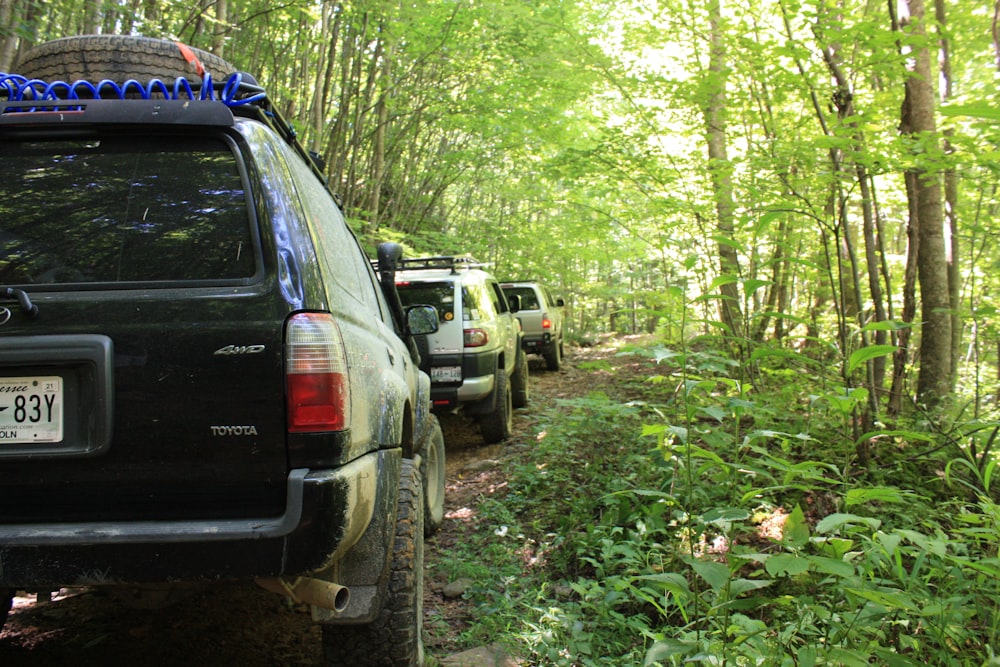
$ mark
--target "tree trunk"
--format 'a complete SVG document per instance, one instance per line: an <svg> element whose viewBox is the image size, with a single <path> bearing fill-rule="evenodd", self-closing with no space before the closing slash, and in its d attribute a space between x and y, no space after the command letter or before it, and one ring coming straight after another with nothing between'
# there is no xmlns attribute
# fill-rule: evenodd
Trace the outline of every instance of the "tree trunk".
<svg viewBox="0 0 1000 667"><path fill-rule="evenodd" d="M918 223L919 252L917 260L917 270L920 287L922 321L917 399L920 403L930 406L938 404L950 391L952 376L952 321L943 218L942 191L939 175L928 167L919 166L913 171L914 207ZM930 51L926 44L925 11L923 0L908 0L910 19L906 26L916 39L913 70L907 80L901 127L906 129L915 145L914 150L922 153L921 142L938 141L935 115L936 103L934 95Z"/></svg>
<svg viewBox="0 0 1000 667"><path fill-rule="evenodd" d="M962 326L960 305L961 279L959 264L960 255L958 225L958 177L955 169L949 169L944 172L945 226L949 290L952 324L952 344L951 389L955 388L961 356ZM946 9L944 0L935 0L935 17L939 32L939 57L941 77L943 88L940 97L942 102L947 102L953 97L950 47L946 34ZM953 132L950 128L945 131L944 147L946 153L950 154L954 151L949 139Z"/></svg>
<svg viewBox="0 0 1000 667"><path fill-rule="evenodd" d="M102 12L102 0L85 0L83 34L98 34L100 31Z"/></svg>
<svg viewBox="0 0 1000 667"><path fill-rule="evenodd" d="M0 0L0 71L9 73L14 63L14 61L18 40L14 27L18 16L14 6L14 0Z"/></svg>
<svg viewBox="0 0 1000 667"><path fill-rule="evenodd" d="M390 49L384 47L378 76L381 80L381 86L376 81L376 88L374 142L371 158L372 164L371 170L370 197L368 207L370 214L370 227L372 231L380 229L381 193L385 178L386 150L386 135L389 118L388 98L391 85L391 76L392 54ZM380 26L380 34L384 34L386 26Z"/></svg>
<svg viewBox="0 0 1000 667"><path fill-rule="evenodd" d="M228 4L227 0L216 0L215 7L216 24L212 31L213 36L212 47L212 52L221 58L225 58L225 45L229 30L229 25Z"/></svg>
<svg viewBox="0 0 1000 667"><path fill-rule="evenodd" d="M708 0L710 36L709 70L706 83L707 101L703 110L705 119L708 157L708 167L713 186L717 217L716 230L720 240L717 245L720 275L733 278L721 285L720 315L730 334L737 340L743 337L742 316L738 284L734 281L739 275L738 257L734 245L734 214L735 208L730 164L727 152L726 99L727 57L725 47L725 30L722 17L720 0Z"/></svg>

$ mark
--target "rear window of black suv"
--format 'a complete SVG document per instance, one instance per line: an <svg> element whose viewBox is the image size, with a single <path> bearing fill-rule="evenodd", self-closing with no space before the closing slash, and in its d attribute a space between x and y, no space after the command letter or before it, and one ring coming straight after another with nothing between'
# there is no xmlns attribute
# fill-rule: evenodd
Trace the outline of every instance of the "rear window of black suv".
<svg viewBox="0 0 1000 667"><path fill-rule="evenodd" d="M256 274L258 264L244 184L234 150L219 136L168 137L108 136L50 140L30 139L0 141L0 285L68 283L245 282Z"/></svg>

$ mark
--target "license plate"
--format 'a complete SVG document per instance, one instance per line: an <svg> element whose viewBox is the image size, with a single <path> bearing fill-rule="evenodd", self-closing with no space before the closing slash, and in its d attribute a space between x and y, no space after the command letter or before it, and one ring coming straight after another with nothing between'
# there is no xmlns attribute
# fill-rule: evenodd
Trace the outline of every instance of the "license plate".
<svg viewBox="0 0 1000 667"><path fill-rule="evenodd" d="M63 438L63 382L60 376L29 376L25 377L0 377L0 445L22 443L52 443L61 442Z"/></svg>
<svg viewBox="0 0 1000 667"><path fill-rule="evenodd" d="M447 367L431 367L431 378L432 382L437 382L441 383L450 382L460 382L462 379L461 366L451 366Z"/></svg>

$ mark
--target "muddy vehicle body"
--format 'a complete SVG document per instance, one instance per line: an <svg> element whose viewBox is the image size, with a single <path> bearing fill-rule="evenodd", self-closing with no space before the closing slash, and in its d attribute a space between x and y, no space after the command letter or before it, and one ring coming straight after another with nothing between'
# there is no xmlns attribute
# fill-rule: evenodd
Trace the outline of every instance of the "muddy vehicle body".
<svg viewBox="0 0 1000 667"><path fill-rule="evenodd" d="M443 515L444 443L430 404L430 379L420 368L413 335L433 333L438 316L430 307L402 308L390 269L401 253L396 245L378 247L385 273L377 276L324 181L321 166L305 151L252 77L224 70L214 85L205 66L228 69L203 52L156 39L78 36L37 47L9 77L0 120L0 547L0 608L5 616L13 593L76 586L161 590L163 585L246 579L311 606L313 619L322 624L327 665L421 664L422 544ZM190 67L189 55L202 69L181 86L148 84L145 93L96 82L152 75L145 63L176 76ZM67 80L84 82L68 95Z"/></svg>

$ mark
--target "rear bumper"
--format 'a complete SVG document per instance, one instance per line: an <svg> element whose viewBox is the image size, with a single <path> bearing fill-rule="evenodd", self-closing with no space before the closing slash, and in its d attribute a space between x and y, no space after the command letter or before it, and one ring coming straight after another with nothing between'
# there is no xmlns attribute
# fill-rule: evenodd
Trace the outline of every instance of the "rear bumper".
<svg viewBox="0 0 1000 667"><path fill-rule="evenodd" d="M27 588L176 581L203 581L302 574L324 570L342 558L365 533L387 493L398 484L399 449L368 454L340 468L328 470L296 469L288 475L286 508L283 515L258 519L44 524L0 524L0 587Z"/></svg>
<svg viewBox="0 0 1000 667"><path fill-rule="evenodd" d="M461 383L431 383L431 398L435 410L451 410L462 404L477 402L491 397L494 388L496 371L498 364L498 353L479 354L475 353L467 353L461 356L453 355L440 355L431 359L428 369L435 366L461 365L463 379Z"/></svg>
<svg viewBox="0 0 1000 667"><path fill-rule="evenodd" d="M522 340L522 348L527 352L540 354L544 352L550 351L554 348L552 335L548 333L536 335L525 335Z"/></svg>

